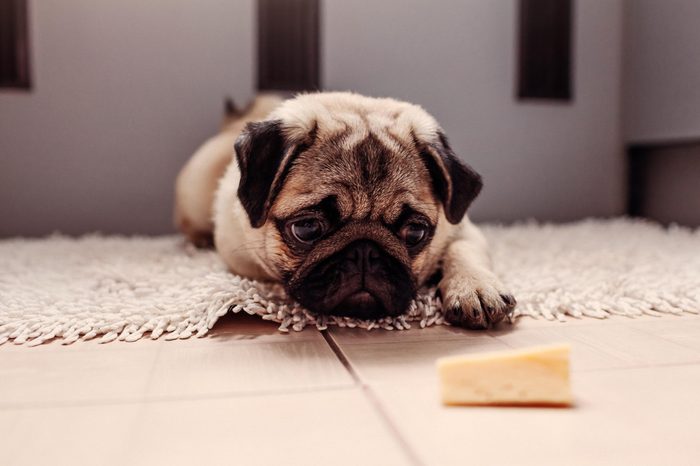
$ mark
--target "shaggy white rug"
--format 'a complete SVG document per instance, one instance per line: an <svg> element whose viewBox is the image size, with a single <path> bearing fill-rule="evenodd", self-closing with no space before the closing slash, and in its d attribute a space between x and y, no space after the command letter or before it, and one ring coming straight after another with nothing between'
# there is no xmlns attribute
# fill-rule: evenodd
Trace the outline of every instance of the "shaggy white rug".
<svg viewBox="0 0 700 466"><path fill-rule="evenodd" d="M92 235L76 239L54 236L42 239L13 239L0 241L0 343L36 345L56 339L66 344L98 337L102 343L115 340L134 341L144 337L173 339L204 335L225 312L248 312L279 323L281 331L300 330L307 325L334 325L369 328L404 329L414 322L422 327L444 323L439 300L434 297L434 290L423 290L406 316L378 321L361 321L345 318L316 318L288 299L280 286L264 284L229 274L213 251L200 251L185 245L181 237L121 237ZM519 302L515 315L565 320L565 316L604 318L612 314L629 316L692 313L700 312L700 231L673 227L669 229L641 221L621 219L586 221L562 225L521 224L507 227L483 226L492 248L496 268Z"/></svg>

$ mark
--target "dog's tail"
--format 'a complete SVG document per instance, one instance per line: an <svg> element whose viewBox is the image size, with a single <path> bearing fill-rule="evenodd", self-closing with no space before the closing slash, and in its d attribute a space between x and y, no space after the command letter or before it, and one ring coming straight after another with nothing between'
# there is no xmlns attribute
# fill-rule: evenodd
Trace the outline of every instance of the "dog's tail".
<svg viewBox="0 0 700 466"><path fill-rule="evenodd" d="M224 101L224 118L228 120L228 119L239 118L242 113L238 108L235 103L233 99L229 96L227 96Z"/></svg>
<svg viewBox="0 0 700 466"><path fill-rule="evenodd" d="M226 97L224 101L224 120L223 124L224 128L235 122L242 120L251 121L262 120L271 112L281 104L285 100L281 95L273 93L261 93L256 95L254 99L243 109L239 109L231 97Z"/></svg>

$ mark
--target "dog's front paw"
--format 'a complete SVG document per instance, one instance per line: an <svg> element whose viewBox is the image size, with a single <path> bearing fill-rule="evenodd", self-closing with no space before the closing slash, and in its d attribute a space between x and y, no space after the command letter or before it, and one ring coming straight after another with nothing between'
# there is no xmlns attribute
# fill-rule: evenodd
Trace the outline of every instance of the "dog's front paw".
<svg viewBox="0 0 700 466"><path fill-rule="evenodd" d="M516 300L495 278L475 280L471 277L462 280L454 278L450 279L443 279L439 286L442 297L443 309L446 320L453 325L459 326L471 329L485 329L498 323L511 314L516 307Z"/></svg>

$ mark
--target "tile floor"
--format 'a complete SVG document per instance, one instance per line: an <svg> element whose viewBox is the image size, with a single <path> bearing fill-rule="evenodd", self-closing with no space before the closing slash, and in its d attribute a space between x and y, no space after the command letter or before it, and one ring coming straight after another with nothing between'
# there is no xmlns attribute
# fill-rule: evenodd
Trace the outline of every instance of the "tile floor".
<svg viewBox="0 0 700 466"><path fill-rule="evenodd" d="M287 335L278 333L275 325L249 316L226 316L206 338L174 342L146 340L134 343L47 345L35 348L0 345L0 466L53 464L90 465L268 464L459 465L700 464L700 316L678 317L571 321L565 324L522 318L517 325L488 332L470 332L448 327L396 332L333 329L322 333L311 329ZM577 403L572 409L443 407L439 401L434 361L441 356L565 341L572 344L572 380Z"/></svg>

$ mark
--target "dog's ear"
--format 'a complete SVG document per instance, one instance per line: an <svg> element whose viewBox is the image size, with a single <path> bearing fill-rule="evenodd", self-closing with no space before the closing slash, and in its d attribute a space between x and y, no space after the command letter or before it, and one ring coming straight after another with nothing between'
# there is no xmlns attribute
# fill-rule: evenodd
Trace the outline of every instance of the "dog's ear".
<svg viewBox="0 0 700 466"><path fill-rule="evenodd" d="M280 119L249 123L235 142L235 152L241 175L238 190L238 196L242 205L247 213L251 224L255 228L262 226L267 219L271 205L279 192L286 177L292 159L298 152L293 145L286 141Z"/></svg>
<svg viewBox="0 0 700 466"><path fill-rule="evenodd" d="M480 192L483 185L481 176L469 166L461 161L452 150L444 133L438 131L436 140L419 144L422 148L421 153L430 172L435 192L443 204L447 220L455 225L461 221L470 205Z"/></svg>

